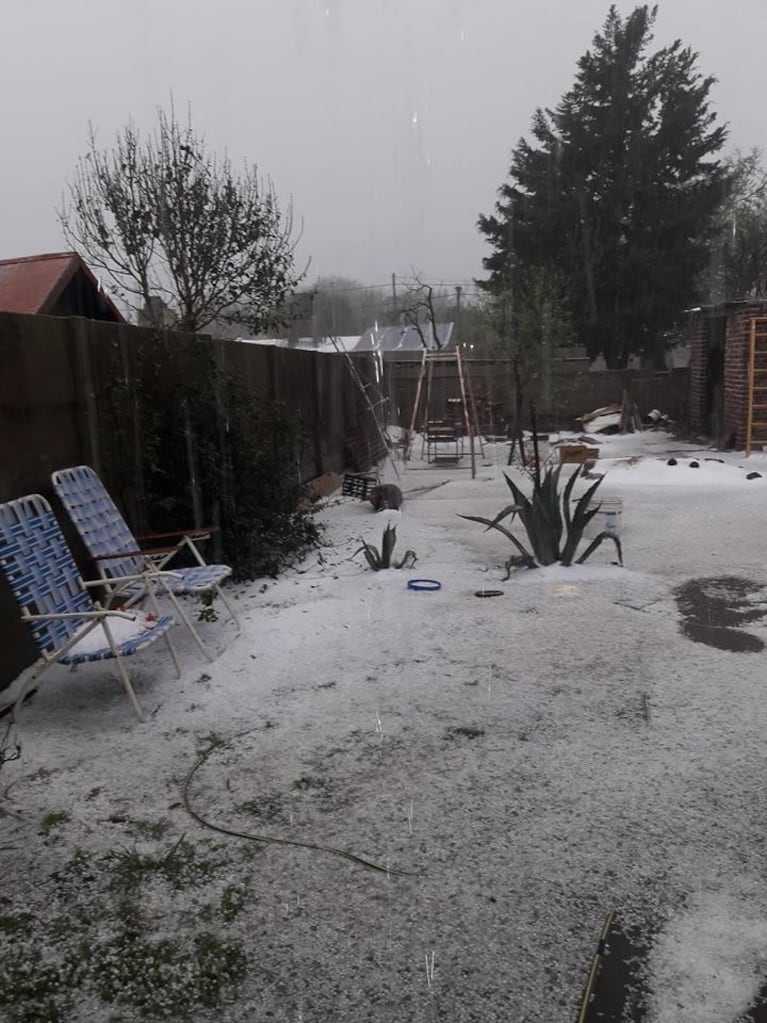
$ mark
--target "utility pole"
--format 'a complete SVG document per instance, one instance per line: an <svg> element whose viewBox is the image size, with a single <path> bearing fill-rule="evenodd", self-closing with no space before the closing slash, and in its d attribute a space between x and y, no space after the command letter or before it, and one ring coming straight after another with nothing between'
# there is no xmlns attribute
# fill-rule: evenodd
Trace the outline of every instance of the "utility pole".
<svg viewBox="0 0 767 1023"><path fill-rule="evenodd" d="M397 306L396 279L396 273L393 272L391 276L392 288L392 301L393 317L393 321L396 322L398 317Z"/></svg>

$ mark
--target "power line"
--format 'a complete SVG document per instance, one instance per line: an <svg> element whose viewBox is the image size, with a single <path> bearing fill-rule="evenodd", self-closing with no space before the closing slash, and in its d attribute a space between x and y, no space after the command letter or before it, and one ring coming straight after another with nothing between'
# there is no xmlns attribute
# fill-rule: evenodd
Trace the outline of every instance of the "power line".
<svg viewBox="0 0 767 1023"><path fill-rule="evenodd" d="M421 284L437 288L443 287L452 291L456 287L462 287L462 295L483 293L472 279L461 281L427 280L420 281ZM374 284L358 285L346 288L338 288L332 287L325 289L319 288L320 293L328 295L343 294L360 291L385 290L391 290L391 281L384 284ZM404 284L413 279L407 278L397 278Z"/></svg>

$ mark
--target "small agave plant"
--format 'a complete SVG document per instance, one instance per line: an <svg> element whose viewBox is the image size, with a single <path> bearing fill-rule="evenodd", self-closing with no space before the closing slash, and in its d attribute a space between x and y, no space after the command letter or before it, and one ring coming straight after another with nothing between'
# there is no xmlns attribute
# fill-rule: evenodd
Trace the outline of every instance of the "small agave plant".
<svg viewBox="0 0 767 1023"><path fill-rule="evenodd" d="M416 559L416 554L411 550L407 550L399 562L392 561L392 556L396 541L396 528L388 524L382 536L382 542L380 550L371 544L363 542L361 547L356 551L354 556L363 553L369 565L374 571L378 571L391 568L400 569L414 566Z"/></svg>
<svg viewBox="0 0 767 1023"><path fill-rule="evenodd" d="M580 465L565 484L563 494L558 490L561 465L556 468L549 468L542 480L536 479L532 496L527 497L511 478L504 476L515 501L503 509L494 519L467 515L459 516L497 530L509 539L519 552L517 560L529 568L559 563L565 566L582 563L607 539L616 544L619 563L622 564L622 549L618 537L607 531L602 531L576 560L576 555L586 527L602 506L588 507L602 480L598 480L580 497L572 513L570 507L573 488L583 469ZM527 535L528 547L502 523L506 519L518 515ZM506 564L507 578L515 560L513 556Z"/></svg>

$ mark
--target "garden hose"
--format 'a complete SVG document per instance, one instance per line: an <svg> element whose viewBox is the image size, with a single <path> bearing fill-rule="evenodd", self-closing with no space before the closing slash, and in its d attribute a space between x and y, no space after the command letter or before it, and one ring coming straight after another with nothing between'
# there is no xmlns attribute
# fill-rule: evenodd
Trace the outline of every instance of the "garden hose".
<svg viewBox="0 0 767 1023"><path fill-rule="evenodd" d="M283 838L247 833L209 821L193 808L190 801L189 792L193 778L215 750L220 748L227 743L218 742L212 744L199 758L188 772L182 788L182 800L187 813L200 825L221 834L257 842L299 847L331 854L388 875L411 876L423 876L411 872L391 868L363 856L333 847Z"/></svg>

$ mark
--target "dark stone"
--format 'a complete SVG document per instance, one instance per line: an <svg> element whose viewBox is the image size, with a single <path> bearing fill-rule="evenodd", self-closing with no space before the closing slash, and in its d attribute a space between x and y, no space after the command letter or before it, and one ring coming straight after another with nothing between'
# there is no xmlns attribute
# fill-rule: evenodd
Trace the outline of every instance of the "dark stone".
<svg viewBox="0 0 767 1023"><path fill-rule="evenodd" d="M693 460L689 463L689 467L692 468L698 468L700 467L699 462Z"/></svg>
<svg viewBox="0 0 767 1023"><path fill-rule="evenodd" d="M762 474L756 471L755 471L748 473L746 478L749 480L753 479L762 478Z"/></svg>
<svg viewBox="0 0 767 1023"><path fill-rule="evenodd" d="M673 466L677 465L677 460L673 457L668 459L667 464L667 465L672 466Z"/></svg>

